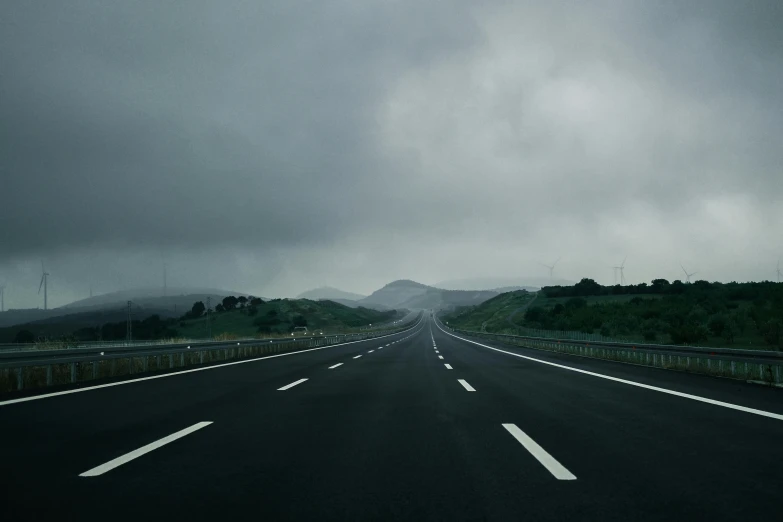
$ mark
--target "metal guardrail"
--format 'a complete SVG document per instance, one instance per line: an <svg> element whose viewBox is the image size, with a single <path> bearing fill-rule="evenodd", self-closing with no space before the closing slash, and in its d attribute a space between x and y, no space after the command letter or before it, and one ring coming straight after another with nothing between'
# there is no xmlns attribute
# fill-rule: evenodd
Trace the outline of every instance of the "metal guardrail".
<svg viewBox="0 0 783 522"><path fill-rule="evenodd" d="M50 348L50 346L60 346L62 350L67 350L71 351L76 350L119 347L138 347L161 346L173 344L170 339L160 339L162 340L108 341L83 341L79 342L59 341L57 340L32 343L0 343L0 357L6 353L31 352L39 351L46 352L50 352L59 348ZM229 340L217 341L206 339L188 339L186 338L175 344L201 344L213 342L242 342L259 340L255 338L240 338Z"/></svg>
<svg viewBox="0 0 783 522"><path fill-rule="evenodd" d="M217 341L194 343L98 347L52 350L14 351L0 352L0 393L54 385L76 383L95 379L179 368L191 365L219 362L331 345L351 341L375 338L407 330L416 326L418 317L393 329L361 333L295 337L281 339Z"/></svg>
<svg viewBox="0 0 783 522"><path fill-rule="evenodd" d="M473 337L493 340L508 344L579 356L610 360L655 367L779 385L783 384L783 352L771 351L647 344L623 342L590 341L496 334L456 329L440 323L441 327L450 331Z"/></svg>

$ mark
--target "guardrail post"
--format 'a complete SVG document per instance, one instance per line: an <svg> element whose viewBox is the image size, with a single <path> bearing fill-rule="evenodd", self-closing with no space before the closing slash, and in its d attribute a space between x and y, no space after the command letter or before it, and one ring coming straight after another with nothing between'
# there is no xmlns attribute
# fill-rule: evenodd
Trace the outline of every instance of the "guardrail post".
<svg viewBox="0 0 783 522"><path fill-rule="evenodd" d="M173 360L174 354L169 353L171 354L168 354L169 362L169 369L173 369L174 365L174 358Z"/></svg>
<svg viewBox="0 0 783 522"><path fill-rule="evenodd" d="M52 377L52 367L51 365L47 365L46 370L46 385L48 386L52 385L53 378Z"/></svg>
<svg viewBox="0 0 783 522"><path fill-rule="evenodd" d="M92 366L92 379L96 379L98 375L98 366L100 362L99 360L94 360Z"/></svg>
<svg viewBox="0 0 783 522"><path fill-rule="evenodd" d="M184 353L180 353L180 365L183 366L184 366Z"/></svg>
<svg viewBox="0 0 783 522"><path fill-rule="evenodd" d="M161 367L161 357L162 356L158 355L156 357L156 368L158 371Z"/></svg>
<svg viewBox="0 0 783 522"><path fill-rule="evenodd" d="M22 390L23 388L23 368L19 367L21 368L17 368L17 390Z"/></svg>
<svg viewBox="0 0 783 522"><path fill-rule="evenodd" d="M70 382L73 383L75 382L76 372L76 363L72 362L71 364L70 362Z"/></svg>
<svg viewBox="0 0 783 522"><path fill-rule="evenodd" d="M111 370L111 374L113 377L116 373L116 363L117 359L112 359L111 362L111 367L110 372Z"/></svg>
<svg viewBox="0 0 783 522"><path fill-rule="evenodd" d="M148 370L148 356L145 355L143 359L143 365L142 363L143 371L143 372L147 372Z"/></svg>
<svg viewBox="0 0 783 522"><path fill-rule="evenodd" d="M128 372L129 374L133 374L133 369L134 371L133 364L133 358L131 355L128 359Z"/></svg>
<svg viewBox="0 0 783 522"><path fill-rule="evenodd" d="M203 364L204 362L204 352L202 349L200 352L200 363Z"/></svg>

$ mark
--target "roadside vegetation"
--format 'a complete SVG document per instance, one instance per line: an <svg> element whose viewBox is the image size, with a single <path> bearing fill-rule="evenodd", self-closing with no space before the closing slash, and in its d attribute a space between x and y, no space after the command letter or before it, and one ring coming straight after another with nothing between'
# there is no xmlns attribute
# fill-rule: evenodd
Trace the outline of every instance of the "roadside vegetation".
<svg viewBox="0 0 783 522"><path fill-rule="evenodd" d="M353 308L331 301L313 301L305 299L275 299L266 302L258 298L227 296L208 313L205 303L200 301L193 304L191 310L179 318L163 319L156 315L132 321L133 340L192 339L212 338L223 339L288 336L298 327L300 332L304 326L310 332L337 333L347 333L374 325L389 323L402 317L405 313L392 310L382 312L366 308ZM0 342L45 344L49 343L103 341L121 341L127 338L127 321L110 322L94 327L68 328L68 324L58 324L59 335L42 336L35 331L42 325L22 325L0 329Z"/></svg>
<svg viewBox="0 0 783 522"><path fill-rule="evenodd" d="M529 329L596 334L609 338L655 343L783 350L783 284L769 282L751 283L714 283L699 281L692 284L656 279L651 284L602 286L590 279L584 279L575 285L547 287L542 289L536 299L525 311L513 317L514 326L503 320L497 305L515 292L501 295L478 306L458 310L443 317L452 327L479 330L482 323L488 332L529 334Z"/></svg>

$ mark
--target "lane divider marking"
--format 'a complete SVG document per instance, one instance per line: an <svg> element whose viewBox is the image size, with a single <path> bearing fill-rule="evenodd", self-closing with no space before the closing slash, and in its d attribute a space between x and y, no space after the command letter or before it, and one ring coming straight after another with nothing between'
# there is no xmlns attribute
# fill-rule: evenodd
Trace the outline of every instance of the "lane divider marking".
<svg viewBox="0 0 783 522"><path fill-rule="evenodd" d="M308 380L308 378L303 378L277 389L277 391L285 391L304 382Z"/></svg>
<svg viewBox="0 0 783 522"><path fill-rule="evenodd" d="M463 379L458 379L458 381L467 391L471 392L475 392L476 390L468 383Z"/></svg>
<svg viewBox="0 0 783 522"><path fill-rule="evenodd" d="M201 422L160 439L107 462L80 474L79 477L93 477L101 475L156 449L212 424L210 421Z"/></svg>
<svg viewBox="0 0 783 522"><path fill-rule="evenodd" d="M518 427L514 423L501 424L505 429L533 455L553 476L559 480L576 480L576 477L538 444Z"/></svg>

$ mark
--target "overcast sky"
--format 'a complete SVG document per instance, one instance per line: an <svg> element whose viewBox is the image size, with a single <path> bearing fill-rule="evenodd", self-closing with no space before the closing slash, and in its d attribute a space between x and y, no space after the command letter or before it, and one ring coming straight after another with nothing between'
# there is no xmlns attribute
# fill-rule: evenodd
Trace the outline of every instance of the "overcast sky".
<svg viewBox="0 0 783 522"><path fill-rule="evenodd" d="M708 280L774 280L776 262L783 253L783 9L780 0L629 1L257 1L4 0L0 8L0 282L8 281L6 307L43 306L37 293L42 259L50 273L50 307L95 293L161 284L163 262L168 263L169 286L210 286L269 296L289 296L325 284L365 294L398 277L432 284L445 279L488 276L539 277L548 274L538 263L562 258L554 275L574 280L587 276L611 284L613 266L627 256L626 277L631 282L682 277L681 264Z"/></svg>

